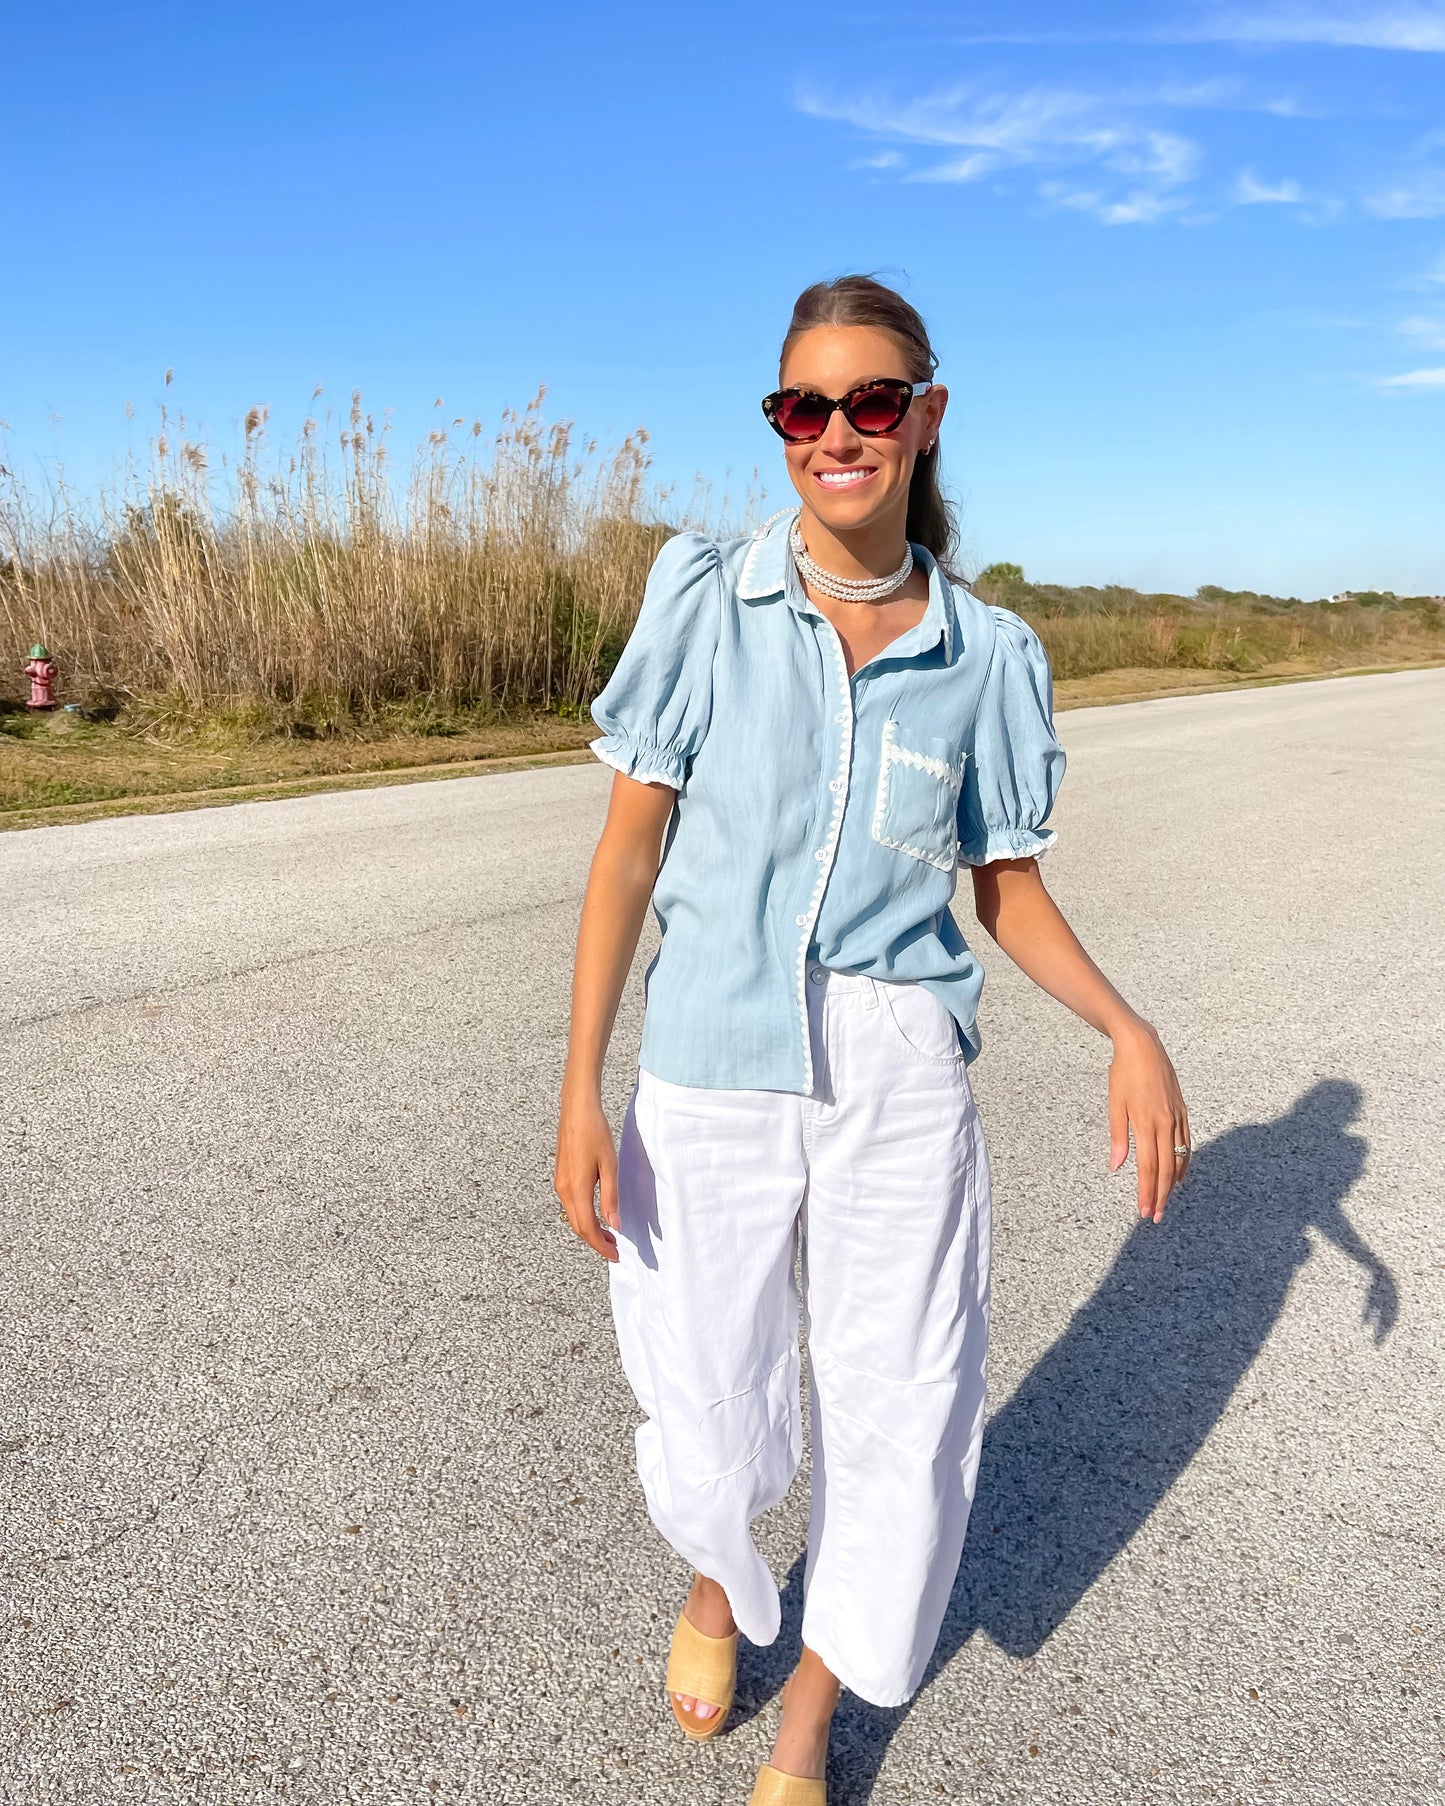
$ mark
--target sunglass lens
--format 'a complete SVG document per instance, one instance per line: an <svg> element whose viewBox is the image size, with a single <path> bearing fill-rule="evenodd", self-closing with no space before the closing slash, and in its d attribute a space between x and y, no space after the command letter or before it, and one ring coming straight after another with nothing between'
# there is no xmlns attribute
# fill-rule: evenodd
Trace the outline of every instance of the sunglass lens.
<svg viewBox="0 0 1445 1806"><path fill-rule="evenodd" d="M912 394L896 384L881 384L865 390L854 399L848 411L853 424L859 432L867 434L888 433L900 424Z"/></svg>
<svg viewBox="0 0 1445 1806"><path fill-rule="evenodd" d="M829 412L826 402L819 397L807 395L788 395L781 398L777 404L774 416L777 426L785 439L804 440L820 436L826 428Z"/></svg>

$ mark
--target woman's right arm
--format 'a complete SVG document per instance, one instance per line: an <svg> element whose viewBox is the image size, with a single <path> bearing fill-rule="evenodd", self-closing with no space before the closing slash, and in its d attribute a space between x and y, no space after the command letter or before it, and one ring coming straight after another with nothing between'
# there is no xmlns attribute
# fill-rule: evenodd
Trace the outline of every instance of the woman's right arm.
<svg viewBox="0 0 1445 1806"><path fill-rule="evenodd" d="M554 1179L555 1189L577 1236L610 1262L618 1259L617 1154L601 1098L601 1083L608 1043L659 870L661 846L678 792L665 784L635 780L618 772L614 776L607 818L592 861L580 919L572 992L571 1030L561 1098Z"/></svg>

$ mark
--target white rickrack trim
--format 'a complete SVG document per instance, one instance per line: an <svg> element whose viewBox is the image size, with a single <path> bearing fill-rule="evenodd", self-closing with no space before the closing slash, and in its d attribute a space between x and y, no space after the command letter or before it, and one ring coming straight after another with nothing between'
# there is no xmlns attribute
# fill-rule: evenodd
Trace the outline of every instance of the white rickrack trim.
<svg viewBox="0 0 1445 1806"><path fill-rule="evenodd" d="M925 862L943 871L952 871L956 865L956 856L939 855L912 846L908 843L879 834L874 837L882 844Z"/></svg>
<svg viewBox="0 0 1445 1806"><path fill-rule="evenodd" d="M801 511L796 504L791 504L781 509L776 511L771 515L753 531L753 539L761 539L766 536L773 523L787 515L798 515Z"/></svg>
<svg viewBox="0 0 1445 1806"><path fill-rule="evenodd" d="M679 780L670 773L653 769L629 769L625 761L606 747L603 738L589 742L589 749L604 763L621 773L639 782L661 784L676 790L680 788Z"/></svg>
<svg viewBox="0 0 1445 1806"><path fill-rule="evenodd" d="M777 511L751 532L751 540L739 577L737 591L740 599L754 599L758 593L754 587L754 574L756 561L763 549L763 544L775 522L787 515L800 514L800 509L795 505Z"/></svg>
<svg viewBox="0 0 1445 1806"><path fill-rule="evenodd" d="M885 724L884 737L888 758L893 761L926 771L935 777L948 782L955 791L960 787L962 779L961 767L955 768L946 761L896 744L892 733L897 724L891 720Z"/></svg>
<svg viewBox="0 0 1445 1806"><path fill-rule="evenodd" d="M840 754L836 782L835 802L829 824L826 846L828 858L818 861L819 869L801 931L796 964L797 998L799 1009L806 1088L804 1095L813 1096L814 1084L807 990L807 951L830 873L847 799L851 762L853 727L850 679L840 637L824 616L840 680L839 687L845 719L840 725Z"/></svg>
<svg viewBox="0 0 1445 1806"><path fill-rule="evenodd" d="M899 763L924 771L947 784L951 794L956 797L962 785L965 753L956 767L941 759L920 753L897 743L895 737L896 723L891 717L884 725L882 743L879 781L871 833L875 841L946 871L955 870L958 860L956 838L952 850L947 854L933 853L887 835L883 829L893 764Z"/></svg>

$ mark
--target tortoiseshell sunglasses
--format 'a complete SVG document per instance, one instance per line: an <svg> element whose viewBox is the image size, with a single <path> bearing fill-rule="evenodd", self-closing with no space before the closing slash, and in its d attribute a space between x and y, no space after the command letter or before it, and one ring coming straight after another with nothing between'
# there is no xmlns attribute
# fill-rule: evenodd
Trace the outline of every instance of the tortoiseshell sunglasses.
<svg viewBox="0 0 1445 1806"><path fill-rule="evenodd" d="M864 436L879 436L898 429L914 398L934 386L928 381L910 383L894 379L877 379L861 384L835 399L802 387L783 388L766 396L760 405L771 426L785 441L796 444L813 441L823 436L834 409L840 410L853 429Z"/></svg>

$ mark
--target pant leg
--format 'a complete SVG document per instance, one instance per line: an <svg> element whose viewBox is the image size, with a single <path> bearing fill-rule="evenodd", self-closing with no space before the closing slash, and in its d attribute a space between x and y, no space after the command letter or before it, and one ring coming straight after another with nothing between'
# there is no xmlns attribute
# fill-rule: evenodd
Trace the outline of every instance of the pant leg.
<svg viewBox="0 0 1445 1806"><path fill-rule="evenodd" d="M724 1588L741 1631L754 1643L771 1643L780 1626L777 1584L751 1539L750 1521L784 1497L800 1462L798 1302L793 1273L799 1212L805 1188L799 1097L779 1091L702 1089L675 1085L643 1070L629 1102L619 1148L619 1260L609 1268L611 1301L624 1370L647 1420L636 1431L638 1468L652 1522L682 1558Z"/></svg>
<svg viewBox="0 0 1445 1806"><path fill-rule="evenodd" d="M881 1707L900 1704L916 1692L937 1639L960 1559L977 1475L985 1406L989 1295L989 1189L986 1150L953 1019L942 1004L917 984L888 984L849 975L839 985L830 975L819 1006L832 1090L804 1116L811 1179L804 1216L805 1305L812 1390L813 1478L803 1638L858 1695Z"/></svg>

